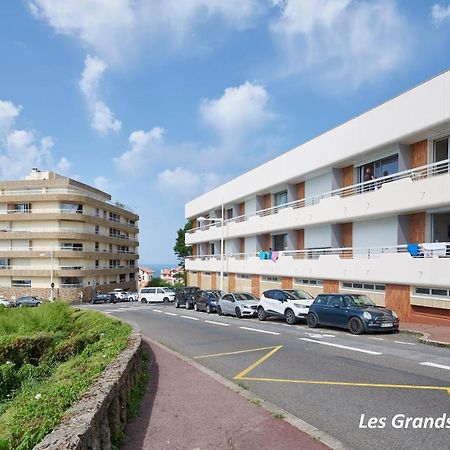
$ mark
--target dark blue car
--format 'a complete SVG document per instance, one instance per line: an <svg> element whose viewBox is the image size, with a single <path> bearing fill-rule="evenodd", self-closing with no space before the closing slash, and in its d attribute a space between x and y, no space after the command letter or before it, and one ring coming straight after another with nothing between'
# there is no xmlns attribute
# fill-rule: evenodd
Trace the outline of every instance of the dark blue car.
<svg viewBox="0 0 450 450"><path fill-rule="evenodd" d="M399 320L397 315L394 311L375 305L372 300L365 295L359 294L321 294L316 297L314 302L309 308L309 312L307 316L307 322L309 327L313 328L323 325L348 329L353 334L362 334L366 332L377 331L386 331L397 332L399 327Z"/></svg>

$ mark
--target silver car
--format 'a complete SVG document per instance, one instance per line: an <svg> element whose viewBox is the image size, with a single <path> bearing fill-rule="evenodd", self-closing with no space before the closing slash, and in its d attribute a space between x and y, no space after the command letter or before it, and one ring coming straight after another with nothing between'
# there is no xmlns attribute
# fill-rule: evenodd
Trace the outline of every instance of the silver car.
<svg viewBox="0 0 450 450"><path fill-rule="evenodd" d="M218 302L217 311L219 315L227 314L234 315L239 318L244 317L257 317L257 312L258 298L252 294L243 292L239 292L237 293L231 293L223 295Z"/></svg>

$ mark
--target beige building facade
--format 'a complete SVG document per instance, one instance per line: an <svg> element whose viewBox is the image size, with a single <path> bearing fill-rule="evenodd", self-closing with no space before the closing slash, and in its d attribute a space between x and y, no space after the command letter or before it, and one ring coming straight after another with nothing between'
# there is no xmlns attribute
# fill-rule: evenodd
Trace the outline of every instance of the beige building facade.
<svg viewBox="0 0 450 450"><path fill-rule="evenodd" d="M96 291L107 292L117 288L135 290L138 276L138 224L139 216L120 203L111 203L111 195L72 179L54 173L33 169L31 173L22 180L0 182L0 293L9 299L25 295L35 295L44 298L55 298L71 301L76 301L82 291L84 299L90 298Z"/></svg>

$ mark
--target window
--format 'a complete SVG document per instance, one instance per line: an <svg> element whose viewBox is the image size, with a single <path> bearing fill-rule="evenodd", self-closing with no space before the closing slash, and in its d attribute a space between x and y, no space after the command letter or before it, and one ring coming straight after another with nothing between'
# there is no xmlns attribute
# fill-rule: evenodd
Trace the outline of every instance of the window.
<svg viewBox="0 0 450 450"><path fill-rule="evenodd" d="M271 276L263 276L261 277L262 281L273 282L279 282L280 280L280 278L279 277Z"/></svg>
<svg viewBox="0 0 450 450"><path fill-rule="evenodd" d="M279 235L273 235L272 238L272 247L274 251L282 251L286 250L287 246L287 234L281 234Z"/></svg>
<svg viewBox="0 0 450 450"><path fill-rule="evenodd" d="M82 287L83 285L82 278L78 277L61 277L60 282L61 287Z"/></svg>
<svg viewBox="0 0 450 450"><path fill-rule="evenodd" d="M449 140L450 139L446 138L434 142L434 162L438 162L440 161L447 160L449 157Z"/></svg>
<svg viewBox="0 0 450 450"><path fill-rule="evenodd" d="M132 280L136 279L135 278L135 273L130 273L129 275L129 279Z"/></svg>
<svg viewBox="0 0 450 450"><path fill-rule="evenodd" d="M233 217L233 208L230 208L226 210L226 219L232 219Z"/></svg>
<svg viewBox="0 0 450 450"><path fill-rule="evenodd" d="M109 231L110 238L111 237L120 237L120 230L114 228L110 228Z"/></svg>
<svg viewBox="0 0 450 450"><path fill-rule="evenodd" d="M450 289L444 288L434 288L416 287L414 290L414 294L420 296L425 296L438 297L445 300L450 300Z"/></svg>
<svg viewBox="0 0 450 450"><path fill-rule="evenodd" d="M78 203L62 202L60 204L60 208L61 212L68 213L74 213L82 214L83 212L83 205Z"/></svg>
<svg viewBox="0 0 450 450"><path fill-rule="evenodd" d="M6 258L0 258L0 269L5 269L9 268L10 264L10 259Z"/></svg>
<svg viewBox="0 0 450 450"><path fill-rule="evenodd" d="M126 275L124 274L120 274L119 277L119 282L121 282L121 283L126 281Z"/></svg>
<svg viewBox="0 0 450 450"><path fill-rule="evenodd" d="M274 206L278 206L283 205L287 203L287 190L285 190L274 194L273 197Z"/></svg>
<svg viewBox="0 0 450 450"><path fill-rule="evenodd" d="M328 297L325 295L320 295L316 297L315 304L326 305L328 301Z"/></svg>
<svg viewBox="0 0 450 450"><path fill-rule="evenodd" d="M365 180L365 174L369 173L369 174L375 178L383 177L394 174L398 172L398 154L396 154L391 156L369 163L363 165L359 167L358 176L358 182L368 181L370 180Z"/></svg>
<svg viewBox="0 0 450 450"><path fill-rule="evenodd" d="M100 211L97 207L95 210L95 215L96 217L100 217Z"/></svg>
<svg viewBox="0 0 450 450"><path fill-rule="evenodd" d="M370 284L354 282L342 282L342 288L347 289L355 289L369 291L375 291L384 292L385 290L385 285L377 284Z"/></svg>
<svg viewBox="0 0 450 450"><path fill-rule="evenodd" d="M99 260L95 260L95 268L98 269L99 267Z"/></svg>
<svg viewBox="0 0 450 450"><path fill-rule="evenodd" d="M66 243L62 242L60 245L61 250L81 251L83 251L83 244L81 243Z"/></svg>
<svg viewBox="0 0 450 450"><path fill-rule="evenodd" d="M31 280L23 280L13 279L11 282L11 287L31 287Z"/></svg>
<svg viewBox="0 0 450 450"><path fill-rule="evenodd" d="M95 225L95 234L99 234L99 225Z"/></svg>
<svg viewBox="0 0 450 450"><path fill-rule="evenodd" d="M18 203L12 205L12 211L15 213L27 213L31 212L31 203Z"/></svg>
<svg viewBox="0 0 450 450"><path fill-rule="evenodd" d="M251 279L251 275L247 274L237 274L236 277L240 279Z"/></svg>
<svg viewBox="0 0 450 450"><path fill-rule="evenodd" d="M95 242L95 251L98 252L99 250L99 242Z"/></svg>
<svg viewBox="0 0 450 450"><path fill-rule="evenodd" d="M109 260L109 266L111 269L118 268L120 264L120 262L121 261L113 259L115 260Z"/></svg>
<svg viewBox="0 0 450 450"><path fill-rule="evenodd" d="M213 255L215 254L215 247L214 243L211 243L210 246L210 254Z"/></svg>
<svg viewBox="0 0 450 450"><path fill-rule="evenodd" d="M329 300L328 304L333 307L342 307L343 305L343 301L341 296L331 296L329 299Z"/></svg>
<svg viewBox="0 0 450 450"><path fill-rule="evenodd" d="M120 215L117 214L112 212L109 212L109 220L117 222L120 222Z"/></svg>

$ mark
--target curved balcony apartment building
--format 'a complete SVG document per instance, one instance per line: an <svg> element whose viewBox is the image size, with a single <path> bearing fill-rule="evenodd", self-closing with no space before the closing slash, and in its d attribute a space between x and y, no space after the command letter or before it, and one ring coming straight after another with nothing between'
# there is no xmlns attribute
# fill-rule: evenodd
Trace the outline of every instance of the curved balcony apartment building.
<svg viewBox="0 0 450 450"><path fill-rule="evenodd" d="M378 304L396 309L403 321L450 324L450 71L440 75L220 186L185 204L185 217L193 221L193 229L185 236L186 243L192 245L193 256L186 261L189 284L218 289L221 270L224 290L244 290L259 295L266 289L299 287L313 294L324 292L365 292ZM198 222L198 217L206 217L213 220ZM224 241L224 255L220 254L222 237Z"/></svg>
<svg viewBox="0 0 450 450"><path fill-rule="evenodd" d="M119 203L112 203L110 195L88 185L52 172L42 172L34 168L30 175L23 180L0 182L0 294L8 298L17 298L22 295L34 295L46 298L52 296L69 301L76 300L81 292L86 300L96 291L108 292L115 288L136 289L138 266L138 215ZM51 287L54 283L53 293Z"/></svg>

